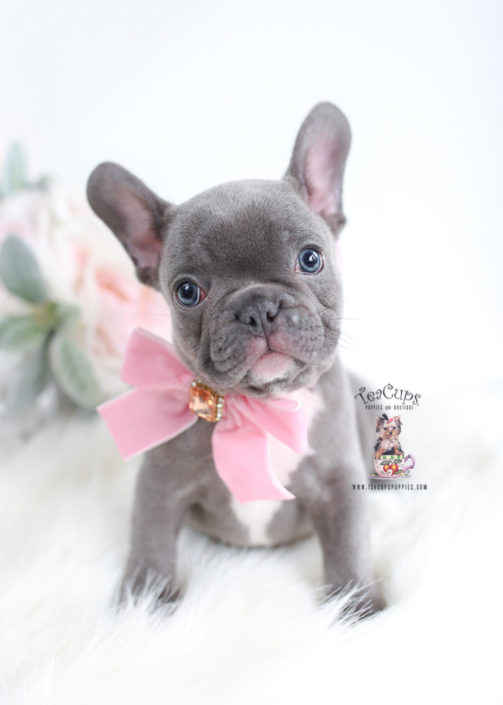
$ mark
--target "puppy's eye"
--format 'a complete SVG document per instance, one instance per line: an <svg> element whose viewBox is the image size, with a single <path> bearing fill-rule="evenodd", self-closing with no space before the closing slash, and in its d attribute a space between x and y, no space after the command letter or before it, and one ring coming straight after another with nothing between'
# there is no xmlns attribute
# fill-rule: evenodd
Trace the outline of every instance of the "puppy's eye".
<svg viewBox="0 0 503 705"><path fill-rule="evenodd" d="M298 255L296 266L296 271L300 271L305 273L314 274L318 273L323 268L323 258L321 253L317 250L313 248L305 248Z"/></svg>
<svg viewBox="0 0 503 705"><path fill-rule="evenodd" d="M192 307L197 305L201 301L204 296L199 286L190 280L188 280L180 283L176 289L176 299L183 307Z"/></svg>

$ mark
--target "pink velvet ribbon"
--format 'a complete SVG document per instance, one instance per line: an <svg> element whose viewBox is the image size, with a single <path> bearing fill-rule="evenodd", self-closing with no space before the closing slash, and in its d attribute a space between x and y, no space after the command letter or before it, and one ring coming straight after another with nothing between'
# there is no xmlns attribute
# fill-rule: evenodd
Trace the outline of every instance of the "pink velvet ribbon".
<svg viewBox="0 0 503 705"><path fill-rule="evenodd" d="M177 356L173 348L168 342L141 328L135 328L129 340L121 373L121 379L136 388L98 407L98 411L111 431L122 457L126 459L155 447L180 434L198 421L198 417L188 408L191 383L194 377ZM213 459L219 476L240 503L256 500L291 500L295 496L280 484L272 468L267 434L270 434L300 454L308 449L306 420L301 404L293 398L270 397L265 399L230 394L225 396L224 417L215 424L212 440Z"/></svg>

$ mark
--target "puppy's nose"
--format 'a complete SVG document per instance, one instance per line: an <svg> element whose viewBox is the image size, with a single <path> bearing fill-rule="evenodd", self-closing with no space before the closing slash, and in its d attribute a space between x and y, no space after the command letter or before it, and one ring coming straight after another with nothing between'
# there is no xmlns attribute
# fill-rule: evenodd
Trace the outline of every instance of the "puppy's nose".
<svg viewBox="0 0 503 705"><path fill-rule="evenodd" d="M257 299L246 305L236 313L236 318L241 322L249 326L252 333L256 335L266 335L270 332L272 324L278 314L280 308L280 304L264 299Z"/></svg>

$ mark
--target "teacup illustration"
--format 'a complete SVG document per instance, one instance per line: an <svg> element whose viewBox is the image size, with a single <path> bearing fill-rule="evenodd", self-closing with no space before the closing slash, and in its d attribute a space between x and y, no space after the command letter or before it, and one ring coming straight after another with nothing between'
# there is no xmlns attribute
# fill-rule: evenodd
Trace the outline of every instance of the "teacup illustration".
<svg viewBox="0 0 503 705"><path fill-rule="evenodd" d="M410 472L415 466L415 458L409 453L406 457L402 454L394 455L388 455L384 454L379 458L374 458L374 472L372 477L387 478L402 477L406 477L410 476Z"/></svg>
<svg viewBox="0 0 503 705"><path fill-rule="evenodd" d="M385 478L406 477L410 477L410 471L415 465L415 458L410 454L404 457L400 436L402 428L401 416L397 416L389 418L385 413L376 418L376 431L377 437L374 449L374 472L369 476L375 478ZM407 461L412 461L408 464L407 465Z"/></svg>

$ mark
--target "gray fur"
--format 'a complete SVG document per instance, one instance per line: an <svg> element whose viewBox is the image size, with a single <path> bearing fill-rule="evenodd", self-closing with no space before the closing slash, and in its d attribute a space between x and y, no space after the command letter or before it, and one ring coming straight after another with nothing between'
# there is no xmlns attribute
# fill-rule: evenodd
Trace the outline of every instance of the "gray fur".
<svg viewBox="0 0 503 705"><path fill-rule="evenodd" d="M354 482L365 482L366 472L361 445L365 430L357 419L351 384L336 354L342 311L341 280L334 259L335 238L345 221L342 209L342 181L350 140L349 124L339 109L328 103L320 103L310 112L298 134L289 168L282 181L240 181L217 186L178 206L166 203L121 166L102 163L89 178L88 195L91 206L115 233L135 261L139 278L162 291L172 311L174 344L181 358L197 377L222 393L240 393L264 397L309 387L321 396L323 403L308 438L315 453L301 459L288 486L297 499L283 503L268 525L271 544L289 543L316 530L323 550L327 590L331 594L349 585L362 586L359 604L370 601L370 612L380 605L371 570L368 509L365 494L351 489ZM224 542L248 545L248 533L232 511L229 492L216 474L211 453L212 425L200 419L189 431L146 453L137 483L131 549L123 581L123 590L141 591L149 577L160 577L168 596L175 592L176 536L184 521ZM294 360L284 374L266 381L256 375L253 365L269 350L289 355ZM317 275L295 271L298 251L310 245L324 253L324 266ZM184 308L174 299L177 285L188 278L198 284L207 296L194 308Z"/></svg>

